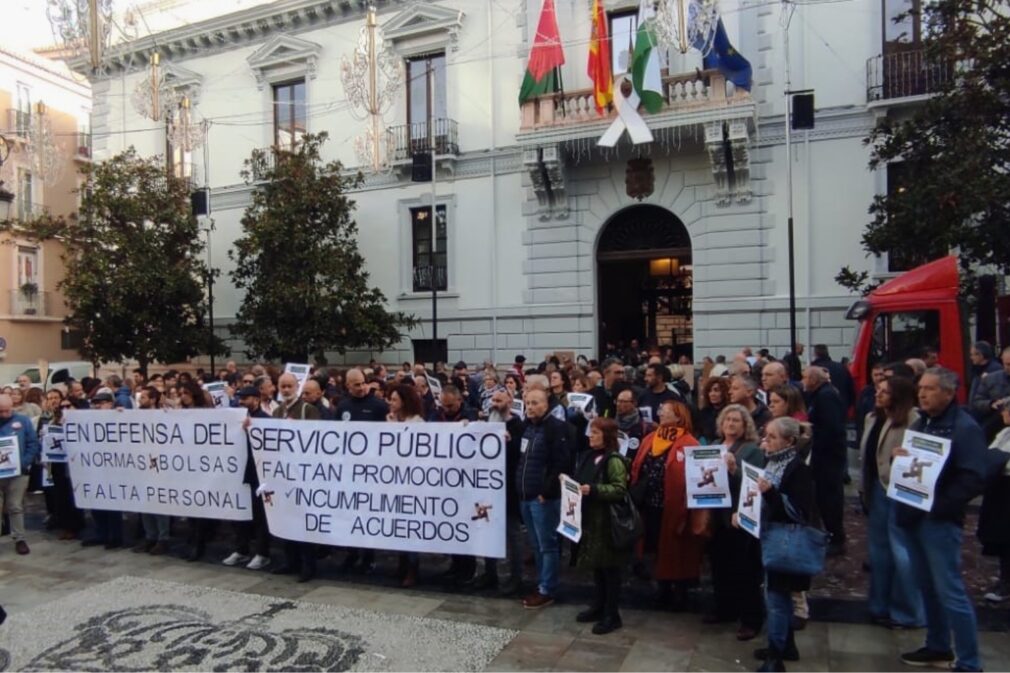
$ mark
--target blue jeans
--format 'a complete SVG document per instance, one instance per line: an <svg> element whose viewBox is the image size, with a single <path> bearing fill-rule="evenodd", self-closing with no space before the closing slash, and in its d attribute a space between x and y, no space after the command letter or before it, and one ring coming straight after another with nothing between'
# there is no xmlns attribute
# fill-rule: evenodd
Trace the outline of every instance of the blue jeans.
<svg viewBox="0 0 1010 673"><path fill-rule="evenodd" d="M143 513L141 517L144 529L145 539L150 542L168 542L170 538L170 517L167 515L159 515Z"/></svg>
<svg viewBox="0 0 1010 673"><path fill-rule="evenodd" d="M976 620L972 603L967 595L961 572L962 528L954 523L925 518L911 527L896 527L910 555L912 568L924 600L927 628L925 647L931 650L945 652L951 650L951 636L952 632L957 665L968 670L982 670L978 644Z"/></svg>
<svg viewBox="0 0 1010 673"><path fill-rule="evenodd" d="M769 649L778 654L779 659L786 648L789 638L793 611L792 594L787 591L775 591L767 588L765 598L767 614L766 625ZM764 586L768 587L769 583L766 577Z"/></svg>
<svg viewBox="0 0 1010 673"><path fill-rule="evenodd" d="M521 501L522 516L528 531L538 573L538 589L541 594L547 596L554 596L558 586L559 548L557 528L560 521L560 500L554 499L541 503L536 500Z"/></svg>
<svg viewBox="0 0 1010 673"><path fill-rule="evenodd" d="M918 628L925 624L925 618L922 597L913 572L909 552L897 527L895 501L888 499L880 482L876 480L870 498L870 507L868 537L868 547L871 570L869 594L869 611L875 617L884 617L904 626Z"/></svg>

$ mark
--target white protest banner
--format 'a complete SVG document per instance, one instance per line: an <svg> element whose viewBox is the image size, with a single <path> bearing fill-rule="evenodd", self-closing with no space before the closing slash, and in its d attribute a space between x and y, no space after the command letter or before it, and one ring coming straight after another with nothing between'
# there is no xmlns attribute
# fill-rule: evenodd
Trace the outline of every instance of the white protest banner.
<svg viewBox="0 0 1010 673"><path fill-rule="evenodd" d="M227 393L228 382L220 381L216 381L207 384L203 384L203 388L210 394L213 400L215 408L225 408L229 407L229 399Z"/></svg>
<svg viewBox="0 0 1010 673"><path fill-rule="evenodd" d="M516 415L521 420L525 420L525 408L524 401L518 398L512 399L511 408L512 413Z"/></svg>
<svg viewBox="0 0 1010 673"><path fill-rule="evenodd" d="M743 461L739 467L741 471L741 479L740 496L737 509L739 527L756 538L760 539L760 531L762 495L758 487L758 481L764 477L764 471Z"/></svg>
<svg viewBox="0 0 1010 673"><path fill-rule="evenodd" d="M230 520L252 520L250 488L243 483L247 452L246 435L242 426L247 412L243 409L190 409L186 410L81 411L71 410L65 413L64 438L76 506L83 508Z"/></svg>
<svg viewBox="0 0 1010 673"><path fill-rule="evenodd" d="M40 438L42 450L41 460L44 462L53 463L58 462L63 463L67 463L67 457L66 448L64 442L64 434L62 426L50 424L45 427L44 432Z"/></svg>
<svg viewBox="0 0 1010 673"><path fill-rule="evenodd" d="M936 482L951 452L951 440L909 430L905 430L901 446L909 453L904 456L895 456L892 462L887 496L910 506L929 512L934 504Z"/></svg>
<svg viewBox="0 0 1010 673"><path fill-rule="evenodd" d="M308 364L292 363L287 363L285 366L285 373L289 373L294 375L298 381L298 389L297 393L300 398L305 384L309 376L312 367Z"/></svg>
<svg viewBox="0 0 1010 673"><path fill-rule="evenodd" d="M567 421L566 411L564 407L559 404L551 409L548 413L556 418L561 421Z"/></svg>
<svg viewBox="0 0 1010 673"><path fill-rule="evenodd" d="M17 436L8 436L4 437L0 437L0 479L16 477L21 475L21 460L19 442Z"/></svg>
<svg viewBox="0 0 1010 673"><path fill-rule="evenodd" d="M581 415L588 417L593 412L594 406L594 397L588 393L583 393L571 392L567 394L569 408L575 408Z"/></svg>
<svg viewBox="0 0 1010 673"><path fill-rule="evenodd" d="M503 423L380 424L365 422L330 422L272 419L253 419L248 433L271 533L283 539L337 546L470 555L498 558L505 557L506 482L505 461L505 427Z"/></svg>
<svg viewBox="0 0 1010 673"><path fill-rule="evenodd" d="M732 502L727 471L724 457L727 450L723 445L685 447L685 466L687 497L687 507L697 509L730 507Z"/></svg>
<svg viewBox="0 0 1010 673"><path fill-rule="evenodd" d="M580 541L582 533L581 514L581 502L582 496L579 483L565 474L561 474L559 478L561 483L560 518L557 532L576 543Z"/></svg>
<svg viewBox="0 0 1010 673"><path fill-rule="evenodd" d="M428 384L430 390L437 400L441 393L442 387L441 381L437 378L430 376L426 376Z"/></svg>

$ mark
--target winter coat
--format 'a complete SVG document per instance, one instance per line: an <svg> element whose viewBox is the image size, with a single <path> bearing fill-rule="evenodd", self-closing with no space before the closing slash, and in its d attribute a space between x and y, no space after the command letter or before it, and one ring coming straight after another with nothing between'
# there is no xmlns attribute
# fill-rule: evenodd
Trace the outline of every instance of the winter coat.
<svg viewBox="0 0 1010 673"><path fill-rule="evenodd" d="M335 416L337 421L360 421L385 422L389 411L387 403L376 397L371 391L363 397L356 397L349 395L343 398L336 407Z"/></svg>
<svg viewBox="0 0 1010 673"><path fill-rule="evenodd" d="M656 580L697 580L700 575L705 543L709 533L709 511L698 509L691 510L687 509L685 462L684 447L699 446L699 441L688 432L674 441L666 455L664 478L664 499L660 533L654 576ZM651 451L658 431L650 434L644 439L632 466L631 485L637 483L646 457Z"/></svg>
<svg viewBox="0 0 1010 673"><path fill-rule="evenodd" d="M897 524L904 526L913 526L927 516L931 519L945 521L962 526L966 509L970 501L984 492L989 462L988 450L982 430L975 420L954 401L939 416L931 417L924 412L920 412L920 417L910 429L926 434L951 439L951 452L936 482L935 500L931 511L927 512L897 502Z"/></svg>
<svg viewBox="0 0 1010 673"><path fill-rule="evenodd" d="M521 501L533 500L541 496L546 500L557 500L560 496L560 474L570 469L571 459L569 424L549 415L535 420L529 417L525 420L516 477L517 492Z"/></svg>
<svg viewBox="0 0 1010 673"><path fill-rule="evenodd" d="M829 375L831 384L836 390L842 402L844 415L846 414L855 401L856 394L853 380L847 367L838 362L834 361L829 358L820 358L812 362L811 365L819 367L827 371Z"/></svg>
<svg viewBox="0 0 1010 673"><path fill-rule="evenodd" d="M980 366L972 365L971 380L968 398L969 404L973 404L983 379L989 374L1001 372L1002 368L1000 360L993 357L988 360L985 364ZM987 412L991 410L987 408L983 411ZM977 420L980 417L976 416Z"/></svg>
<svg viewBox="0 0 1010 673"><path fill-rule="evenodd" d="M812 471L798 455L786 467L778 488L773 488L762 495L762 531L767 532L769 523L793 524L797 522L786 512L784 496L805 525L811 525L816 519L814 508L814 489ZM794 592L810 590L811 580L810 576L767 571L767 589L778 592Z"/></svg>
<svg viewBox="0 0 1010 673"><path fill-rule="evenodd" d="M10 418L0 422L0 437L16 436L18 440L22 475L27 475L33 462L40 452L41 448L35 428L30 419L24 415L13 413Z"/></svg>
<svg viewBox="0 0 1010 673"><path fill-rule="evenodd" d="M860 451L862 471L862 485L864 496L868 501L874 491L872 480L874 475L885 491L888 483L893 450L901 445L904 437L904 431L918 420L919 415L916 410L912 409L902 425L896 426L889 417L885 418L878 437L876 447L868 446L869 436L877 421L877 413L873 411L866 415L863 425L864 431L860 439Z"/></svg>
<svg viewBox="0 0 1010 673"><path fill-rule="evenodd" d="M736 512L739 500L743 471L743 462L758 468L763 468L765 461L764 454L757 444L750 442L745 442L741 440L728 447L729 452L733 454L736 461L736 472L728 475L732 501L732 507L715 510L712 517L713 530L717 528L731 529L732 515Z"/></svg>
<svg viewBox="0 0 1010 673"><path fill-rule="evenodd" d="M1010 456L1010 428L1006 428L999 433L989 449L989 456L997 464L1002 461L1004 469L993 474L988 480L979 514L977 536L982 545L982 553L988 555L1003 556L1010 555L1010 468L1005 465Z"/></svg>
<svg viewBox="0 0 1010 673"><path fill-rule="evenodd" d="M1004 371L1000 370L986 374L980 381L975 389L975 393L970 401L971 410L974 417L987 431L989 437L993 437L1002 425L999 412L991 408L993 403L1006 397L1010 396L1010 376Z"/></svg>
<svg viewBox="0 0 1010 673"><path fill-rule="evenodd" d="M844 403L833 386L826 383L807 394L807 407L808 417L812 427L812 438L810 447L811 465L815 472L827 468L838 467L844 464L846 448L846 415Z"/></svg>
<svg viewBox="0 0 1010 673"><path fill-rule="evenodd" d="M610 503L620 502L627 491L629 476L626 461L618 453L592 450L582 455L576 477L580 484L590 484L590 492L582 499L582 520L583 534L579 544L578 568L589 570L601 568L623 567L630 560L631 550L615 550L611 534L610 513Z"/></svg>

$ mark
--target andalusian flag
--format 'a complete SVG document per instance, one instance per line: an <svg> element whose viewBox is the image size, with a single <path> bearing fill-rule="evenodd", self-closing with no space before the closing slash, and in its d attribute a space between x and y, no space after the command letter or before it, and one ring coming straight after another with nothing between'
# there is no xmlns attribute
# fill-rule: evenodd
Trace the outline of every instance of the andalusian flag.
<svg viewBox="0 0 1010 673"><path fill-rule="evenodd" d="M558 91L558 68L565 63L555 11L554 0L544 0L535 38L531 49L526 72L519 95L520 106L531 98Z"/></svg>
<svg viewBox="0 0 1010 673"><path fill-rule="evenodd" d="M613 100L613 83L611 49L607 29L607 17L600 0L594 0L592 12L592 29L587 70L589 76L593 82L595 103L598 114L602 115L607 107Z"/></svg>
<svg viewBox="0 0 1010 673"><path fill-rule="evenodd" d="M653 0L641 0L638 17L638 27L632 61L632 78L634 87L640 98L642 106L650 113L657 113L662 109L664 101L660 68L658 41L654 31L655 11Z"/></svg>

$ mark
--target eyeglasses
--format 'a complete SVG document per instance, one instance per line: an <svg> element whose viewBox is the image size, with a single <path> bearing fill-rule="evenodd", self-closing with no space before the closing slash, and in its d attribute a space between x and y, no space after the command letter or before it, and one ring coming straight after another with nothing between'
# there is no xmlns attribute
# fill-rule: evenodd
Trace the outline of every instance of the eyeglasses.
<svg viewBox="0 0 1010 673"><path fill-rule="evenodd" d="M254 383L254 379L243 379L242 383L247 385L251 385Z"/></svg>

